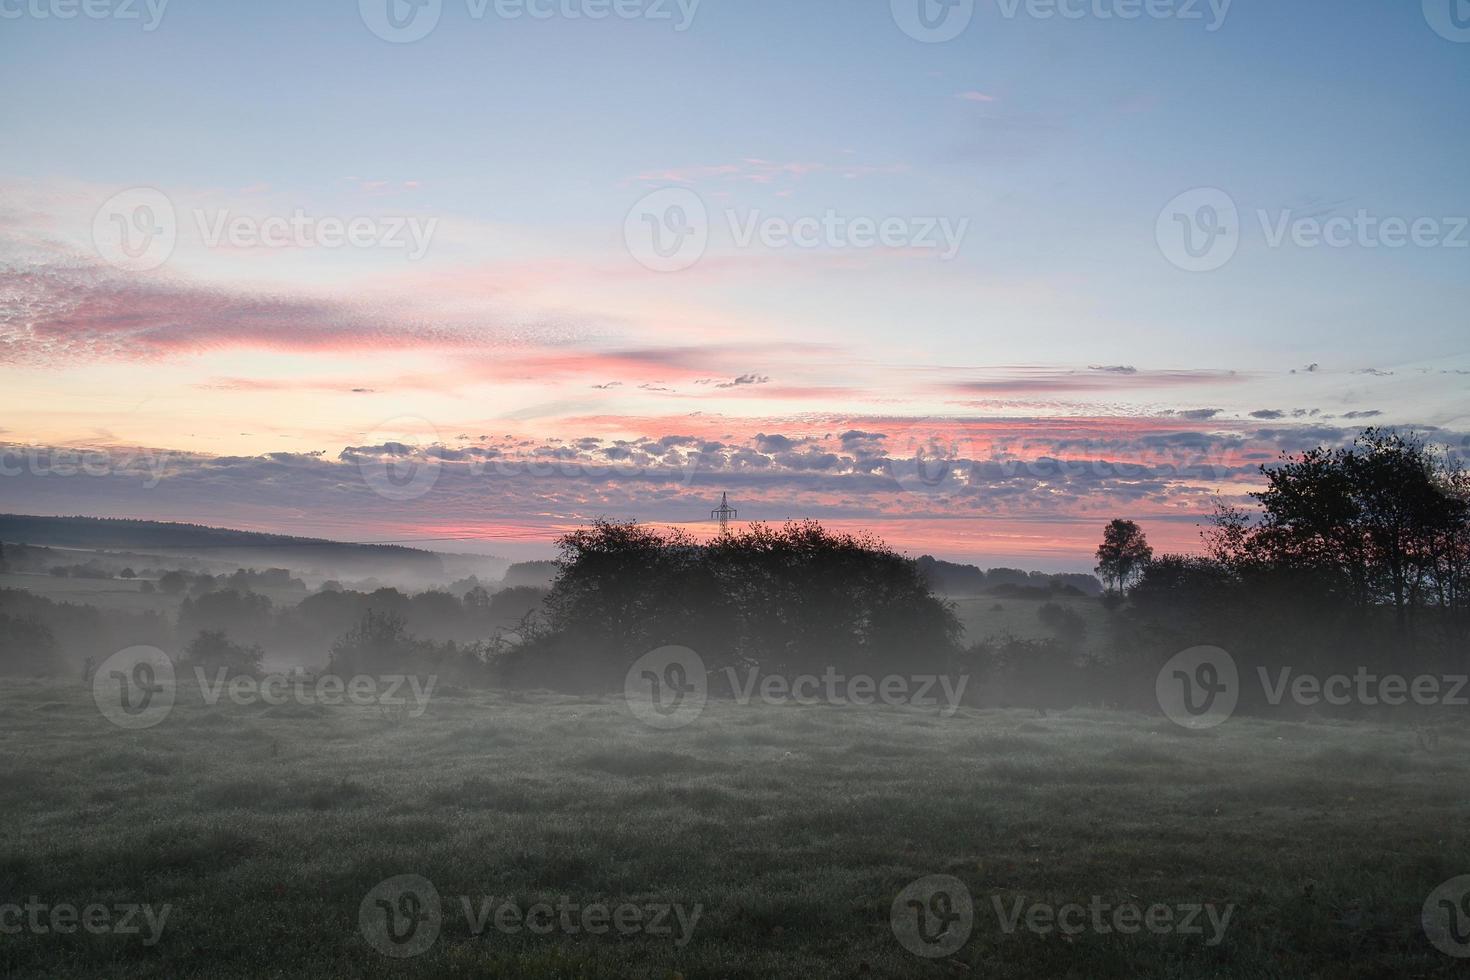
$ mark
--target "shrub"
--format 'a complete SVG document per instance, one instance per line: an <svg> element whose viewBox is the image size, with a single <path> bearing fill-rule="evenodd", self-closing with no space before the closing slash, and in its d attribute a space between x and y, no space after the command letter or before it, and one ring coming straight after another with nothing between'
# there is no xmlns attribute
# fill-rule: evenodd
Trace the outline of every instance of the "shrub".
<svg viewBox="0 0 1470 980"><path fill-rule="evenodd" d="M1086 635L1087 628L1085 620L1078 613L1055 602L1047 602L1038 608L1037 613L1038 618L1043 625L1054 633L1059 640L1070 647L1076 647Z"/></svg>
<svg viewBox="0 0 1470 980"><path fill-rule="evenodd" d="M546 602L550 630L507 663L519 675L547 683L561 673L560 686L620 681L632 659L664 645L683 645L696 650L710 669L736 664L755 665L768 672L805 673L832 667L840 671L887 672L943 670L957 650L961 628L950 606L934 595L917 565L870 536L830 532L814 522L794 522L777 529L758 523L703 545L679 531L603 521L562 538L559 576ZM527 662L533 655L549 662L534 666Z"/></svg>
<svg viewBox="0 0 1470 980"><path fill-rule="evenodd" d="M329 670L340 675L381 673L401 670L417 659L424 657L431 652L427 644L408 633L403 618L393 612L378 612L370 608L359 622L332 645Z"/></svg>
<svg viewBox="0 0 1470 980"><path fill-rule="evenodd" d="M55 638L50 629L35 617L0 614L0 673L12 675L31 676L55 673L59 667Z"/></svg>
<svg viewBox="0 0 1470 980"><path fill-rule="evenodd" d="M246 646L232 642L223 631L200 631L186 648L184 662L191 667L199 667L212 675L223 669L229 677L240 676L260 676L264 651L257 645Z"/></svg>

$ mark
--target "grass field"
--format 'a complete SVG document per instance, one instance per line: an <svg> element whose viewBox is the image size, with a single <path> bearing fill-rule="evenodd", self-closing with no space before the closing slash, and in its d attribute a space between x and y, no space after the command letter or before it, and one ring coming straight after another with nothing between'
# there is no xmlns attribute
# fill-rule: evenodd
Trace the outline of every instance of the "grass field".
<svg viewBox="0 0 1470 980"><path fill-rule="evenodd" d="M134 612L153 611L172 615L179 609L183 596L166 594L161 592L147 593L142 591L143 579L120 579L64 578L41 573L11 573L0 573L0 588L22 589L54 601L88 605L104 609L114 609ZM309 594L301 591L257 586L252 590L271 599L278 606L293 606Z"/></svg>
<svg viewBox="0 0 1470 980"><path fill-rule="evenodd" d="M172 613L178 609L181 598L160 593L144 594L141 590L141 580L64 578L38 573L13 573L0 573L0 588L22 589L55 601L89 605L106 609L118 609L136 612L149 611Z"/></svg>
<svg viewBox="0 0 1470 980"><path fill-rule="evenodd" d="M1358 724L1276 724L1237 718L1209 733L1189 734L1147 715L1078 711L1040 720L1025 712L963 710L946 720L931 709L713 704L688 728L661 732L642 725L616 700L436 690L422 717L393 720L374 708L205 704L194 691L156 728L125 732L105 721L82 686L15 682L0 692L0 902L169 904L170 913L155 945L135 935L0 934L0 975L7 977L672 977L1303 978L1463 976L1464 963L1431 947L1420 924L1421 905L1438 884L1470 871L1470 728L1447 728L1431 753L1409 731ZM667 937L472 932L457 896L702 906L688 943ZM994 905L1086 903L1234 906L1221 943L1187 935L1003 932ZM906 952L889 923L894 898L913 880L939 873L960 879L974 898L974 931L954 955L930 960ZM374 950L359 927L360 905L379 882L407 873L429 879L443 898L442 931L422 956L393 960Z"/></svg>
<svg viewBox="0 0 1470 980"><path fill-rule="evenodd" d="M1047 639L1056 635L1038 619L1038 610L1049 601L1078 614L1086 625L1087 633L1079 646L1081 651L1103 653L1108 635L1108 612L1097 597L1058 596L1049 600L980 596L948 598L965 629L965 642L972 642L1009 636L1025 640Z"/></svg>

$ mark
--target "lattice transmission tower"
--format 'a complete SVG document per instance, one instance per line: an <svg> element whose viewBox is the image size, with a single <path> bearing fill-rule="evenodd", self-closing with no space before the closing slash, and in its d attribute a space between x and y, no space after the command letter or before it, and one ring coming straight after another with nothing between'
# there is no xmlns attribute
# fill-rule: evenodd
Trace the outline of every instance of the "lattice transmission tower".
<svg viewBox="0 0 1470 980"><path fill-rule="evenodd" d="M738 517L737 511L729 506L726 492L722 492L722 498L720 506L711 512L711 519L720 521L720 532L722 536L728 533L730 521Z"/></svg>

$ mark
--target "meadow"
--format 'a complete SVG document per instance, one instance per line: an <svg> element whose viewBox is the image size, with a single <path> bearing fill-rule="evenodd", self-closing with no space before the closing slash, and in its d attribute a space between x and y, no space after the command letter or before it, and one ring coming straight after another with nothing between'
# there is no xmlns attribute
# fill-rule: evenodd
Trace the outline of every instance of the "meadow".
<svg viewBox="0 0 1470 980"><path fill-rule="evenodd" d="M1078 645L1078 653L1104 655L1111 630L1109 613L1096 597L1057 595L1045 600L985 595L981 596L946 596L965 630L965 642L971 642L1008 637L1024 640L1046 640L1057 635L1038 618L1038 610L1047 603L1052 603L1079 616L1087 630Z"/></svg>
<svg viewBox="0 0 1470 980"><path fill-rule="evenodd" d="M21 680L0 692L0 902L146 903L171 910L156 944L135 935L0 934L0 974L9 977L710 977L1280 978L1457 976L1465 964L1431 947L1419 922L1424 899L1440 882L1470 871L1470 727L1446 726L1428 747L1411 730L1365 723L1275 723L1238 717L1212 731L1192 734L1150 715L1075 710L1041 720L1028 711L962 709L945 719L932 708L711 704L689 727L663 732L642 724L619 699L438 689L417 719L371 707L207 703L185 684L170 715L154 728L125 732L103 718L83 685ZM683 946L668 936L473 932L457 896L512 896L519 902L698 903L701 915ZM1004 932L996 908L1091 901L1235 907L1217 945L1197 935ZM957 877L974 897L974 931L952 956L922 959L902 948L889 922L894 898L912 881L935 873ZM444 898L443 928L428 951L407 960L382 956L359 929L359 906L378 883L406 873L429 879Z"/></svg>
<svg viewBox="0 0 1470 980"><path fill-rule="evenodd" d="M173 614L180 604L180 597L156 592L150 594L142 592L142 580L63 578L35 572L0 572L0 589L22 589L53 601L88 605L103 609L113 609L135 612L149 611Z"/></svg>
<svg viewBox="0 0 1470 980"><path fill-rule="evenodd" d="M37 572L0 572L0 589L21 589L53 601L92 606L100 609L133 612L154 612L171 615L177 612L184 596L144 590L145 579L100 578L65 578ZM278 607L293 606L306 597L306 592L256 585L250 591L270 598Z"/></svg>

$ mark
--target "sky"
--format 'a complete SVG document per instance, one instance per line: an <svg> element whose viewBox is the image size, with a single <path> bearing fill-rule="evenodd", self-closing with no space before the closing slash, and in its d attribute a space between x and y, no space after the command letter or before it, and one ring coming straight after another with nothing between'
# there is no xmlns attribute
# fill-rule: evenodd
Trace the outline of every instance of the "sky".
<svg viewBox="0 0 1470 980"><path fill-rule="evenodd" d="M1279 453L1346 441L1366 424L1414 429L1462 454L1470 444L1470 341L1470 3L1444 0L1388 4L1203 0L266 0L0 0L0 338L0 510L151 518L527 557L550 555L554 536L601 516L713 530L708 514L727 491L741 521L816 518L846 529L870 528L907 553L1047 569L1084 569L1108 518L1137 519L1160 550L1192 551L1215 501L1240 502Z"/></svg>

